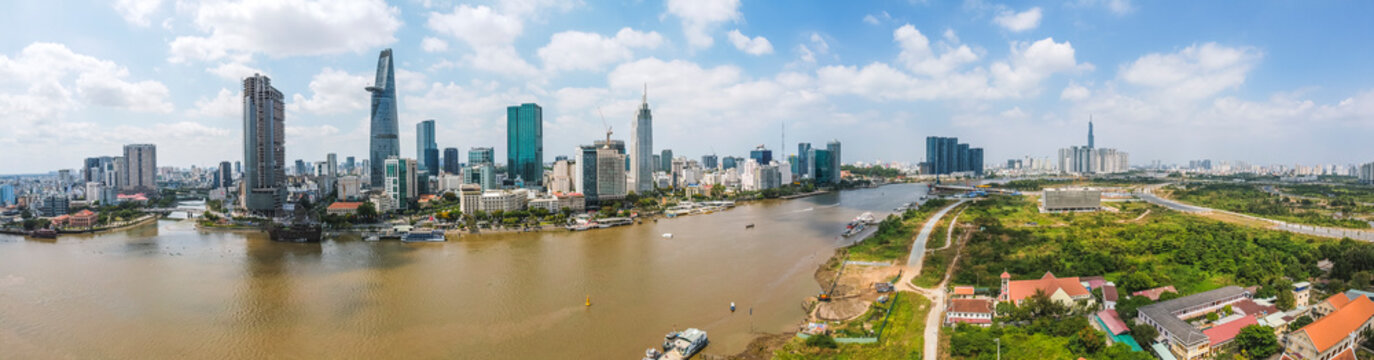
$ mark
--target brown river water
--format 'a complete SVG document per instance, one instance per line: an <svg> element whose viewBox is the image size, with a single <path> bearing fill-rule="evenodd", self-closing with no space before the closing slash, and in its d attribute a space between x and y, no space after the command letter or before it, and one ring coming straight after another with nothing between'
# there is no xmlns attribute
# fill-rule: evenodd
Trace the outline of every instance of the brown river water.
<svg viewBox="0 0 1374 360"><path fill-rule="evenodd" d="M896 207L925 195L925 185L905 184L827 194L806 198L745 204L728 211L647 222L642 225L587 231L464 236L445 243L407 244L394 241L367 242L347 237L316 244L273 243L263 233L198 231L188 222L168 220L124 231L90 236L63 236L55 241L0 235L0 359L95 358L138 359L195 358L258 359L262 358L551 359L638 359L646 348L658 346L666 332L695 326L708 332L712 343L704 353L721 355L741 352L758 333L791 331L804 319L801 301L821 290L812 278L816 267L847 241L839 236L845 223L866 210L883 217ZM730 313L729 303L736 302L739 311ZM588 295L594 305L583 306Z"/></svg>

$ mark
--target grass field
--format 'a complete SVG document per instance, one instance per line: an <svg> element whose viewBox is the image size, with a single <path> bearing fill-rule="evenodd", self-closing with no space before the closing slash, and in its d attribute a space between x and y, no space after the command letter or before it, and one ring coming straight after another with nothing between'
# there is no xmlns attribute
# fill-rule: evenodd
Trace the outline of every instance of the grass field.
<svg viewBox="0 0 1374 360"><path fill-rule="evenodd" d="M931 304L928 299L918 294L909 292L900 292L897 302L883 336L877 344L840 344L834 349L807 346L801 338L794 338L775 353L774 359L787 360L816 359L871 359L876 360L895 359L921 359L925 322Z"/></svg>

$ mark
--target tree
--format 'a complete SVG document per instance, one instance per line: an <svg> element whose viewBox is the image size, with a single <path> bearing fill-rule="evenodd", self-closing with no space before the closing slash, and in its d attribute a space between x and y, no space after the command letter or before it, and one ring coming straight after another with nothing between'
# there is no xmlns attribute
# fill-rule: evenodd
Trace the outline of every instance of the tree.
<svg viewBox="0 0 1374 360"><path fill-rule="evenodd" d="M1315 321L1309 316L1303 315L1287 325L1289 331L1296 331L1310 324Z"/></svg>
<svg viewBox="0 0 1374 360"><path fill-rule="evenodd" d="M1123 288L1128 292L1132 292L1154 288L1157 285L1153 278L1140 271L1136 271L1127 276L1122 282Z"/></svg>
<svg viewBox="0 0 1374 360"><path fill-rule="evenodd" d="M1218 320L1219 319L1219 315L1215 312L1210 312L1206 314L1206 318L1208 322L1214 322Z"/></svg>
<svg viewBox="0 0 1374 360"><path fill-rule="evenodd" d="M1370 285L1372 279L1374 278L1369 271L1360 271L1351 275L1348 285L1351 289L1362 290L1366 290Z"/></svg>
<svg viewBox="0 0 1374 360"><path fill-rule="evenodd" d="M837 344L833 338L828 335L822 334L817 334L819 335L814 335L806 339L805 345L813 347L825 348L832 349L837 348Z"/></svg>
<svg viewBox="0 0 1374 360"><path fill-rule="evenodd" d="M1290 310L1294 308L1296 304L1296 300L1292 292L1287 290L1280 290L1277 295L1276 305L1279 309L1284 310Z"/></svg>
<svg viewBox="0 0 1374 360"><path fill-rule="evenodd" d="M458 201L458 197L455 193L450 191L451 192L445 192L443 196L443 200L447 202L453 202Z"/></svg>
<svg viewBox="0 0 1374 360"><path fill-rule="evenodd" d="M1159 336L1157 329L1150 325L1146 324L1135 324L1129 327L1132 336L1138 344L1147 345L1153 343L1155 338Z"/></svg>
<svg viewBox="0 0 1374 360"><path fill-rule="evenodd" d="M1272 328L1266 326L1254 325L1250 325L1241 329L1234 339L1240 352L1247 355L1251 358L1259 359L1266 358L1279 351L1279 345L1275 336Z"/></svg>
<svg viewBox="0 0 1374 360"><path fill-rule="evenodd" d="M357 213L358 217L365 219L370 220L374 219L378 214L375 205L371 202L362 202L357 209Z"/></svg>
<svg viewBox="0 0 1374 360"><path fill-rule="evenodd" d="M1074 336L1070 343L1070 348L1080 353L1094 354L1102 350L1106 344L1100 333L1091 327L1083 327Z"/></svg>

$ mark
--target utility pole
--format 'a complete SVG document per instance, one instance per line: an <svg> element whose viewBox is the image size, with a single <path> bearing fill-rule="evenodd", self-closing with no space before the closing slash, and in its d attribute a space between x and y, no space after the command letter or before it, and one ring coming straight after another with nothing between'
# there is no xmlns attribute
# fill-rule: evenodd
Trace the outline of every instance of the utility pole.
<svg viewBox="0 0 1374 360"><path fill-rule="evenodd" d="M995 338L994 340L997 345L997 354L996 356L997 360L1000 360L1000 338Z"/></svg>

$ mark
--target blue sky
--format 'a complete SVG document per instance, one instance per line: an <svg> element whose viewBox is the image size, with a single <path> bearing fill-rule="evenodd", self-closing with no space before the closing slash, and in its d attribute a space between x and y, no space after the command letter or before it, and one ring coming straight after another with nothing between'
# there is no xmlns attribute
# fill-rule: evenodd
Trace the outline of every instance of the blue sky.
<svg viewBox="0 0 1374 360"><path fill-rule="evenodd" d="M1083 143L1089 114L1097 121L1097 145L1130 151L1133 164L1206 158L1267 163L1356 163L1374 160L1367 136L1374 127L1374 26L1374 3L1357 1L1305 2L1145 2L1126 0L1081 0L1026 2L905 0L860 2L699 0L637 1L252 0L236 1L138 0L94 1L10 1L0 6L7 33L0 40L0 138L0 173L25 173L77 167L82 157L118 154L123 143L156 143L161 165L205 165L242 158L240 79L259 71L288 97L288 159L321 160L327 152L362 157L367 149L368 86L380 49L394 48L398 70L403 156L413 156L415 122L437 119L439 147L493 146L504 157L504 106L533 101L544 106L547 159L604 136L601 113L620 139L628 139L629 125L646 83L655 118L655 146L693 157L708 153L742 155L758 143L777 150L785 123L789 154L798 142L843 141L846 161L920 161L926 135L955 136L985 149L989 165L1024 156L1048 157L1061 147Z"/></svg>

